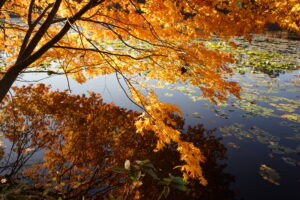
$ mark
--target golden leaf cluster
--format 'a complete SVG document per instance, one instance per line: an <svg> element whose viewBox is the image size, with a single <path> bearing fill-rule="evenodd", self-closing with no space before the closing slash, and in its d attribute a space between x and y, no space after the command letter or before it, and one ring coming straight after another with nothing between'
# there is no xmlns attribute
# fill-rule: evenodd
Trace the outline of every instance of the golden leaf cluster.
<svg viewBox="0 0 300 200"><path fill-rule="evenodd" d="M8 81L2 85L12 84L8 76L19 74L27 70L49 70L71 76L80 83L86 81L88 77L110 74L121 75L131 88L131 93L137 104L144 108L145 114L139 118L135 125L141 134L146 130L154 131L158 138L157 150L172 142L177 143L181 158L187 164L180 167L187 176L198 178L205 186L206 183L199 164L204 161L201 151L189 143L181 142L180 137L180 132L172 128L174 124L169 115L175 112L180 113L179 109L175 106L160 102L152 92L146 98L142 93L132 87L135 77L140 76L146 79L156 79L169 83L189 83L199 88L204 96L215 102L225 100L228 94L238 95L240 89L237 84L226 79L232 72L226 64L234 61L231 55L216 51L207 49L204 44L205 40L217 38L228 42L232 36L242 36L251 40L251 34L262 32L268 23L277 23L282 27L300 33L300 6L298 0L208 0L204 1L194 0L148 0L144 1L126 0L121 1L113 0L41 0L37 1L11 0L4 0L0 5L0 49L5 55L5 67L0 68L4 75L0 81ZM69 112L72 117L60 120L68 120L69 126L65 126L65 131L75 123L82 123L79 129L83 129L93 115L84 116L81 120L72 110L60 111L61 102L53 102L53 106L46 109L57 109L57 120L63 112ZM41 123L54 123L48 120L40 121L38 115L49 111L37 108L44 101L54 101L47 96L40 97L40 103L32 104L31 112L35 113L37 126ZM29 93L27 99L20 100L24 105L35 96ZM50 142L54 138L48 138L46 129L42 131L44 139ZM84 104L77 102L73 106L85 112L83 108ZM87 130L88 134L93 134L93 128ZM97 139L88 142L101 142ZM63 94L60 100L65 102ZM95 109L95 113L102 111ZM25 120L20 116L20 121ZM232 47L236 45L231 42ZM2 89L0 84L0 94ZM83 98L83 102L88 101Z"/></svg>

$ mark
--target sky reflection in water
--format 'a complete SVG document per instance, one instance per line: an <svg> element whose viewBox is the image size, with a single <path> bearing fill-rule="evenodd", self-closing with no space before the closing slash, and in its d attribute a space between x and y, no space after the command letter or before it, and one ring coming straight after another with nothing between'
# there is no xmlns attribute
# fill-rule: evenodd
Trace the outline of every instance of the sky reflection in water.
<svg viewBox="0 0 300 200"><path fill-rule="evenodd" d="M299 71L295 71L277 75L273 78L261 72L248 72L241 74L237 74L232 78L243 87L240 99L231 98L225 103L216 105L201 97L196 88L185 85L165 85L158 87L153 84L153 88L158 95L160 100L181 106L184 116L184 121L181 128L190 133L185 137L195 137L190 139L200 146L209 141L209 135L213 135L214 146L211 147L213 154L211 161L206 162L208 167L204 167L209 182L213 182L210 188L204 189L196 183L188 198L218 199L222 198L216 194L223 194L222 199L300 199L300 173L300 94L300 80ZM137 107L128 100L119 86L114 76L107 76L90 80L81 85L71 80L71 87L73 94L80 94L92 91L101 94L105 102L114 102L118 106L138 111ZM170 160L171 157L176 159L176 152L171 149L153 155L151 145L143 153L164 172L168 171L178 159ZM54 77L41 82L46 84L50 84L53 89L67 89L66 80L62 77ZM146 181L141 190L150 192L150 182ZM176 193L172 193L172 199L180 199L187 198ZM22 78L28 80L35 79L38 75L31 74ZM7 153L10 146L6 139L3 139ZM140 140L139 145L149 142L145 138ZM42 154L32 157L37 160ZM216 130L210 132L206 135L206 130ZM198 132L198 136L191 133ZM220 136L222 139L215 138ZM199 127L194 129L190 127Z"/></svg>

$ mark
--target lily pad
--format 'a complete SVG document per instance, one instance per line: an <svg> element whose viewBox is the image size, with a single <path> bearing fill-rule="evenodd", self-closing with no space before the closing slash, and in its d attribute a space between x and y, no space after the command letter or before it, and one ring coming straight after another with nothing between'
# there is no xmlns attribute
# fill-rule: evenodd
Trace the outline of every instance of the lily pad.
<svg viewBox="0 0 300 200"><path fill-rule="evenodd" d="M300 141L300 134L295 134L292 136L286 137L286 139L295 140Z"/></svg>
<svg viewBox="0 0 300 200"><path fill-rule="evenodd" d="M262 164L259 169L259 173L261 177L269 182L279 186L280 185L279 181L280 177L278 173L273 169L264 164Z"/></svg>
<svg viewBox="0 0 300 200"><path fill-rule="evenodd" d="M282 154L295 153L296 151L288 147L283 146L278 144L279 143L273 143L269 145L268 144L268 148L270 148L272 152L278 154Z"/></svg>
<svg viewBox="0 0 300 200"><path fill-rule="evenodd" d="M294 166L300 165L300 162L296 160L289 157L282 157L282 160L288 164Z"/></svg>
<svg viewBox="0 0 300 200"><path fill-rule="evenodd" d="M280 103L280 104L271 103L270 105L274 107L278 110L280 111L292 113L295 112L298 107L298 105L292 104L284 104Z"/></svg>
<svg viewBox="0 0 300 200"><path fill-rule="evenodd" d="M292 113L294 114L287 114L281 115L281 118L284 118L292 121L299 122L300 124L300 115L298 114Z"/></svg>
<svg viewBox="0 0 300 200"><path fill-rule="evenodd" d="M285 122L287 121L284 121L280 122L280 125L289 127L289 128L293 129L294 132L300 132L300 124L291 123Z"/></svg>

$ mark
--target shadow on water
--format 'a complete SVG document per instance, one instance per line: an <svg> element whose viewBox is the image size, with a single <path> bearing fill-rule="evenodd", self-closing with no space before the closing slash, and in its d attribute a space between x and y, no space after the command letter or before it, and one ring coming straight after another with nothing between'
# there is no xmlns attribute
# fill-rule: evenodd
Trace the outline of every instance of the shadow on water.
<svg viewBox="0 0 300 200"><path fill-rule="evenodd" d="M1 122L0 131L3 135L2 140L6 144L1 146L1 176L0 193L4 199L43 199L48 198L81 199L82 197L95 199L108 198L108 195L121 196L128 192L124 180L124 176L111 171L112 167L123 166L125 159L132 161L149 159L157 169L156 173L161 177L166 177L170 174L181 176L179 170L173 167L181 164L175 144L158 152L152 152L156 145L156 140L151 131L143 136L135 133L134 123L139 113L110 104L106 104L98 94L91 93L87 96L71 95L66 92L50 91L50 88L40 84L35 87L31 86L18 88L14 88L14 97L9 97L0 105L1 113ZM214 136L215 130L206 130L202 124L183 128L185 123L181 118L174 116L177 122L176 128L184 132L182 138L186 141L193 142L196 146L201 148L207 159L203 166L204 174L208 181L209 185L205 187L191 179L188 192L178 191L172 188L168 199L234 199L234 193L230 188L230 184L235 180L231 174L224 172L226 166L225 162L227 149L221 143L221 139ZM142 185L129 195L127 199L134 199L138 193L142 199L156 199L164 188L149 177L145 176Z"/></svg>

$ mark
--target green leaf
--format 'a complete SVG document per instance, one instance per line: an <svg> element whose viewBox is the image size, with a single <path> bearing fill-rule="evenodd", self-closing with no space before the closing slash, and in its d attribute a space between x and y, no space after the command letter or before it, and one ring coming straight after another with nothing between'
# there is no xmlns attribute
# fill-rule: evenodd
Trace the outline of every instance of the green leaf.
<svg viewBox="0 0 300 200"><path fill-rule="evenodd" d="M187 191L188 188L184 185L183 184L171 183L171 185L172 187L181 191Z"/></svg>
<svg viewBox="0 0 300 200"><path fill-rule="evenodd" d="M128 170L125 169L121 167L114 167L111 169L113 172L120 173L128 173Z"/></svg>
<svg viewBox="0 0 300 200"><path fill-rule="evenodd" d="M154 165L150 162L146 163L142 166L144 166L150 168L155 169Z"/></svg>
<svg viewBox="0 0 300 200"><path fill-rule="evenodd" d="M181 184L183 185L187 185L189 183L186 181L181 177L177 177L170 175L171 179L172 179L172 183Z"/></svg>
<svg viewBox="0 0 300 200"><path fill-rule="evenodd" d="M153 178L157 180L159 180L159 179L156 173L151 169L145 169L143 170Z"/></svg>
<svg viewBox="0 0 300 200"><path fill-rule="evenodd" d="M164 179L157 184L164 185L169 185L172 181L172 179L168 178L162 178Z"/></svg>
<svg viewBox="0 0 300 200"><path fill-rule="evenodd" d="M134 173L130 174L129 179L131 179L133 181L138 181L142 175L141 171L135 171Z"/></svg>

